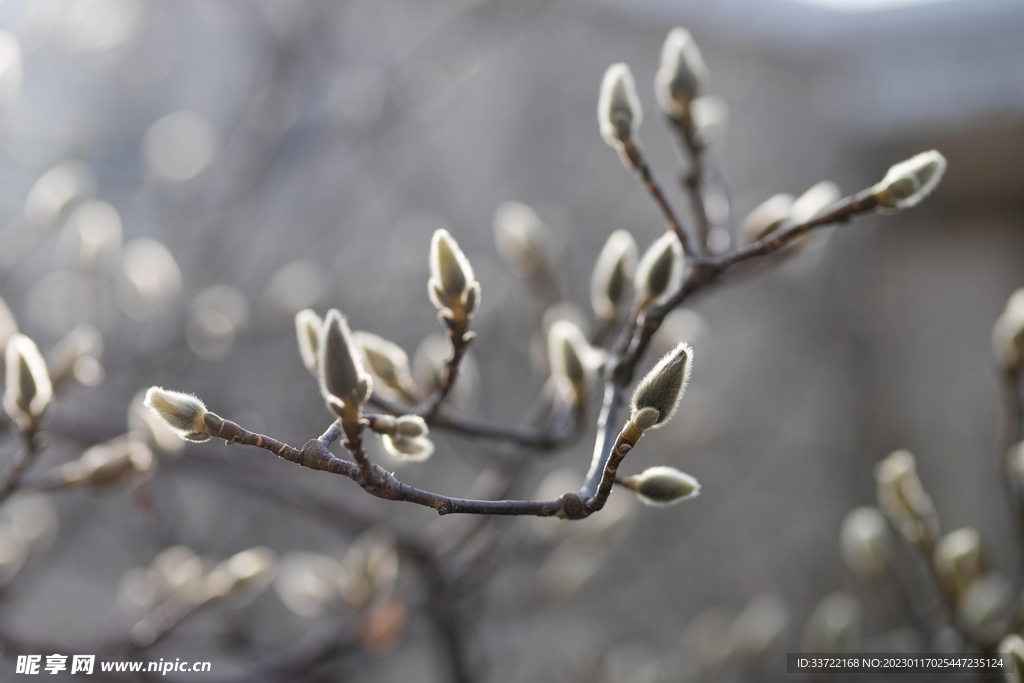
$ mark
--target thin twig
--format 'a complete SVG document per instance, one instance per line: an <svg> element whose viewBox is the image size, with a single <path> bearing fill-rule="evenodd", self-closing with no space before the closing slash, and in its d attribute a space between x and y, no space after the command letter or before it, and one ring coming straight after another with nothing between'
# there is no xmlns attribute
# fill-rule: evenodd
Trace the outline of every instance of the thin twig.
<svg viewBox="0 0 1024 683"><path fill-rule="evenodd" d="M687 193L696 225L696 242L702 249L706 248L710 225L703 199L703 146L696 136L691 115L667 118L677 133L686 151L689 164L689 170L685 177L683 184Z"/></svg>
<svg viewBox="0 0 1024 683"><path fill-rule="evenodd" d="M37 433L32 430L21 432L24 448L3 479L3 483L0 487L0 504L20 488L23 475L38 456L39 452L37 437Z"/></svg>

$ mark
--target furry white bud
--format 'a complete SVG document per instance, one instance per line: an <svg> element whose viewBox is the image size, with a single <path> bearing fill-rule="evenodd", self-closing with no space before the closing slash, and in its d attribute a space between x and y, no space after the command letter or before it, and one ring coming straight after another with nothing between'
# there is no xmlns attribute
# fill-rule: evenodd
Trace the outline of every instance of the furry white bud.
<svg viewBox="0 0 1024 683"><path fill-rule="evenodd" d="M6 379L3 401L5 410L10 418L23 430L35 430L53 396L52 386L46 364L35 343L27 336L19 333L12 336L8 342L5 353Z"/></svg>
<svg viewBox="0 0 1024 683"><path fill-rule="evenodd" d="M891 538L888 525L883 515L877 508L866 506L855 509L847 514L842 523L840 538L842 556L848 568L856 574L864 578L877 578L885 573L891 553Z"/></svg>
<svg viewBox="0 0 1024 683"><path fill-rule="evenodd" d="M311 309L304 309L295 314L295 326L299 350L303 363L309 372L315 376L318 375L317 365L318 349L318 343L320 331L323 326L323 319Z"/></svg>
<svg viewBox="0 0 1024 683"><path fill-rule="evenodd" d="M656 466L647 469L640 474L629 477L624 480L625 485L636 493L639 500L647 505L657 507L666 507L697 496L700 490L700 486L697 480L691 476L674 468L665 466Z"/></svg>
<svg viewBox="0 0 1024 683"><path fill-rule="evenodd" d="M354 343L362 352L366 366L372 376L377 380L375 386L383 387L392 393L408 398L415 398L417 391L412 375L408 355L399 345L370 332L355 331L352 336Z"/></svg>
<svg viewBox="0 0 1024 683"><path fill-rule="evenodd" d="M659 106L666 115L673 117L679 117L687 114L693 101L705 87L708 73L699 49L689 32L682 28L675 28L668 35L663 45L660 66L655 78L655 92Z"/></svg>
<svg viewBox="0 0 1024 683"><path fill-rule="evenodd" d="M415 415L403 415L395 418L395 435L405 438L418 438L426 436L430 431L425 421L422 417Z"/></svg>
<svg viewBox="0 0 1024 683"><path fill-rule="evenodd" d="M794 224L800 224L808 221L840 199L842 195L837 185L830 181L821 181L812 186L796 199L792 204L789 211L788 222Z"/></svg>
<svg viewBox="0 0 1024 683"><path fill-rule="evenodd" d="M433 303L441 312L450 311L453 315L460 316L470 315L480 303L480 287L476 279L471 265L457 243L447 230L437 229L432 237L429 261L431 276L428 282L428 292Z"/></svg>
<svg viewBox="0 0 1024 683"><path fill-rule="evenodd" d="M364 369L362 355L355 346L347 322L338 310L332 308L328 313L321 330L318 340L318 367L321 392L330 410L339 417L343 416L345 403L354 400L356 404L362 404L368 397L372 388L371 376Z"/></svg>
<svg viewBox="0 0 1024 683"><path fill-rule="evenodd" d="M616 148L637 135L642 119L642 111L633 76L628 65L624 63L617 63L608 67L603 77L598 104L597 114L601 135L608 145Z"/></svg>
<svg viewBox="0 0 1024 683"><path fill-rule="evenodd" d="M773 232L789 215L795 198L791 194L779 193L774 195L753 209L744 220L741 226L739 244L743 246L753 244Z"/></svg>
<svg viewBox="0 0 1024 683"><path fill-rule="evenodd" d="M583 401L589 373L587 362L591 349L583 333L578 326L567 320L558 320L549 328L547 345L551 375L570 389L577 404Z"/></svg>
<svg viewBox="0 0 1024 683"><path fill-rule="evenodd" d="M144 404L157 415L180 437L186 440L196 442L203 442L209 440L211 435L204 419L208 411L202 401L192 395L153 386L147 392Z"/></svg>
<svg viewBox="0 0 1024 683"><path fill-rule="evenodd" d="M434 450L434 444L430 439L423 437L404 437L397 433L393 435L382 435L382 441L387 451L392 455L404 460L412 462L421 462L427 460L432 454Z"/></svg>
<svg viewBox="0 0 1024 683"><path fill-rule="evenodd" d="M933 563L937 578L947 594L956 598L963 594L967 587L986 571L986 566L980 534L973 528L962 528L945 535L937 543L934 554Z"/></svg>
<svg viewBox="0 0 1024 683"><path fill-rule="evenodd" d="M923 487L917 473L915 459L909 451L898 450L879 463L875 470L879 505L893 524L910 543L926 547L933 542L939 531L938 518L930 498Z"/></svg>
<svg viewBox="0 0 1024 683"><path fill-rule="evenodd" d="M657 420L648 428L655 428L664 424L673 416L684 393L691 371L692 348L687 343L680 343L659 361L636 386L631 400L631 421L639 428L638 421L639 413L645 409L657 410Z"/></svg>
<svg viewBox="0 0 1024 683"><path fill-rule="evenodd" d="M637 305L642 308L660 301L677 290L684 274L683 248L675 232L665 232L644 254L637 267L634 282Z"/></svg>
<svg viewBox="0 0 1024 683"><path fill-rule="evenodd" d="M629 279L633 277L637 264L638 252L636 244L631 234L625 230L616 230L608 238L596 262L591 281L591 303L598 318L604 321L614 321Z"/></svg>
<svg viewBox="0 0 1024 683"><path fill-rule="evenodd" d="M946 159L937 151L931 150L916 155L891 167L881 182L874 186L874 194L881 208L897 211L914 206L931 193L941 180L947 165Z"/></svg>

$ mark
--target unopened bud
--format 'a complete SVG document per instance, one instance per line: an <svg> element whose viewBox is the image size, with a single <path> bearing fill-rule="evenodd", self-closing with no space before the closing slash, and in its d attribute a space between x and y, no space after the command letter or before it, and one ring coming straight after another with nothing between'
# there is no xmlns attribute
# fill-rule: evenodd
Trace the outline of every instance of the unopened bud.
<svg viewBox="0 0 1024 683"><path fill-rule="evenodd" d="M729 107L723 98L715 96L701 96L691 102L691 123L696 140L703 146L720 143L724 138L729 116Z"/></svg>
<svg viewBox="0 0 1024 683"><path fill-rule="evenodd" d="M152 469L155 464L155 459L151 450L146 444L133 438L129 435L123 435L112 440L89 448L77 460L66 463L60 469L61 484L66 485L84 485L98 487L113 485L132 473L143 473Z"/></svg>
<svg viewBox="0 0 1024 683"><path fill-rule="evenodd" d="M998 646L998 652L1010 655L1013 670L1004 673L1005 679L1008 683L1024 683L1024 640L1016 633L1011 633L1002 639Z"/></svg>
<svg viewBox="0 0 1024 683"><path fill-rule="evenodd" d="M899 449L876 466L875 474L879 504L881 508L900 532L910 543L926 548L931 547L939 531L938 518L929 496L925 491L916 471L916 465L913 455L908 451Z"/></svg>
<svg viewBox="0 0 1024 683"><path fill-rule="evenodd" d="M578 406L584 400L589 371L586 363L591 350L582 332L577 325L567 320L560 320L551 325L548 334L548 347L549 365L552 377L567 387L573 393L574 401Z"/></svg>
<svg viewBox="0 0 1024 683"><path fill-rule="evenodd" d="M991 623L1004 612L1011 593L1011 587L1009 581L1001 575L995 572L990 572L973 581L965 590L958 604L958 618L962 625L970 631L974 631Z"/></svg>
<svg viewBox="0 0 1024 683"><path fill-rule="evenodd" d="M791 195L780 193L774 195L751 211L742 223L739 242L741 246L752 244L767 236L782 224L789 214L795 198Z"/></svg>
<svg viewBox="0 0 1024 683"><path fill-rule="evenodd" d="M145 405L161 418L180 437L186 440L196 442L203 442L210 439L211 435L204 419L207 413L207 409L201 400L192 395L169 390L153 386L146 393Z"/></svg>
<svg viewBox="0 0 1024 683"><path fill-rule="evenodd" d="M624 480L626 487L636 492L637 496L644 504L656 507L666 507L697 496L700 490L700 485L695 478L674 468L665 466L656 466L647 469L640 474L629 477Z"/></svg>
<svg viewBox="0 0 1024 683"><path fill-rule="evenodd" d="M637 385L632 397L631 406L631 420L638 428L643 429L637 420L646 421L640 414L645 408L657 411L656 420L649 428L654 428L665 424L674 414L685 390L691 370L692 349L687 343L680 343L660 360Z"/></svg>
<svg viewBox="0 0 1024 683"><path fill-rule="evenodd" d="M638 254L635 242L631 234L625 230L616 230L608 238L597 260L591 281L591 303L598 318L604 321L614 321L628 281L632 278L636 268Z"/></svg>
<svg viewBox="0 0 1024 683"><path fill-rule="evenodd" d="M519 201L509 201L500 205L495 212L493 224L495 241L500 255L521 277L529 278L543 271L547 266L551 238L547 227L531 207Z"/></svg>
<svg viewBox="0 0 1024 683"><path fill-rule="evenodd" d="M3 399L4 407L9 417L17 424L19 429L32 431L37 428L43 414L53 397L52 386L46 365L35 343L28 337L22 334L15 334L8 342L5 355L6 375L6 385Z"/></svg>
<svg viewBox="0 0 1024 683"><path fill-rule="evenodd" d="M855 509L847 514L842 523L840 538L842 556L848 568L857 575L870 579L879 577L885 573L891 553L891 538L888 525L883 515L877 508L866 506Z"/></svg>
<svg viewBox="0 0 1024 683"><path fill-rule="evenodd" d="M441 312L450 311L456 318L470 315L480 303L480 286L476 280L472 267L457 243L447 230L437 229L432 237L429 261L431 276L428 283L428 292L433 303Z"/></svg>
<svg viewBox="0 0 1024 683"><path fill-rule="evenodd" d="M208 600L221 599L232 597L249 597L259 593L272 581L276 565L276 555L269 548L261 546L242 551L217 564L203 579L203 597Z"/></svg>
<svg viewBox="0 0 1024 683"><path fill-rule="evenodd" d="M663 46L660 67L655 78L655 91L660 108L670 117L685 116L690 110L690 105L704 88L708 77L707 70L698 47L688 31L682 28L675 28L668 35Z"/></svg>
<svg viewBox="0 0 1024 683"><path fill-rule="evenodd" d="M357 347L361 349L367 368L376 381L375 386L384 388L392 393L408 398L416 397L417 389L411 373L408 355L400 346L377 335L367 332L357 331L353 333L352 338Z"/></svg>
<svg viewBox="0 0 1024 683"><path fill-rule="evenodd" d="M980 534L973 528L964 528L952 532L942 537L938 542L935 549L933 563L936 574L943 589L954 598L961 596L967 588L972 583L986 571L986 564L983 552Z"/></svg>
<svg viewBox="0 0 1024 683"><path fill-rule="evenodd" d="M993 349L997 359L1002 366L1013 372L1018 372L1024 364L1024 288L1020 288L1013 293L1009 299L1003 313L997 320L994 326L992 335Z"/></svg>
<svg viewBox="0 0 1024 683"><path fill-rule="evenodd" d="M941 180L947 165L946 159L937 151L931 150L916 155L891 167L881 182L874 186L874 195L880 207L896 211L914 206L931 193Z"/></svg>
<svg viewBox="0 0 1024 683"><path fill-rule="evenodd" d="M417 438L426 436L429 432L429 428L422 417L415 415L403 415L396 418L396 424L395 431L396 435L405 438Z"/></svg>
<svg viewBox="0 0 1024 683"><path fill-rule="evenodd" d="M840 199L842 195L837 185L830 181L821 181L812 186L796 199L792 204L790 208L787 222L794 224L803 224Z"/></svg>
<svg viewBox="0 0 1024 683"><path fill-rule="evenodd" d="M607 68L602 81L597 111L600 133L608 145L617 148L637 135L642 119L642 111L632 73L628 65L624 63L616 63Z"/></svg>
<svg viewBox="0 0 1024 683"><path fill-rule="evenodd" d="M318 341L323 322L322 318L311 309L304 309L295 314L295 326L299 350L304 365L311 374L317 376Z"/></svg>
<svg viewBox="0 0 1024 683"><path fill-rule="evenodd" d="M859 647L862 616L860 604L855 597L845 592L835 592L821 600L810 616L804 632L802 652L825 654L837 654L855 651Z"/></svg>
<svg viewBox="0 0 1024 683"><path fill-rule="evenodd" d="M364 369L362 355L354 345L347 323L339 311L332 308L328 313L321 330L318 342L318 366L321 392L330 410L339 417L343 417L346 403L353 400L357 405L364 403L371 391L372 381L370 376Z"/></svg>
<svg viewBox="0 0 1024 683"><path fill-rule="evenodd" d="M406 437L398 434L396 429L396 435L385 435L381 437L386 450L392 455L409 462L421 462L427 460L432 454L434 450L434 444L429 438L421 437Z"/></svg>
<svg viewBox="0 0 1024 683"><path fill-rule="evenodd" d="M637 305L641 308L648 306L675 292L682 280L684 268L682 245L674 232L666 232L645 252L637 267L634 282Z"/></svg>

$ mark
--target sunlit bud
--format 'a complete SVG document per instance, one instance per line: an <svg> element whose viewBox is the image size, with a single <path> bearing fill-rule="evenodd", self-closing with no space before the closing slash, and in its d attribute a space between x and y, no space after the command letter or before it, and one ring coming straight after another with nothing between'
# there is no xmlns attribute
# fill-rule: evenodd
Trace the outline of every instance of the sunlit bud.
<svg viewBox="0 0 1024 683"><path fill-rule="evenodd" d="M963 594L967 587L986 571L986 564L983 552L980 534L973 528L963 528L945 535L937 542L933 562L935 571L940 583L947 594L956 598Z"/></svg>
<svg viewBox="0 0 1024 683"><path fill-rule="evenodd" d="M422 417L415 415L403 415L396 418L396 435L406 438L417 438L425 436L429 433L428 426Z"/></svg>
<svg viewBox="0 0 1024 683"><path fill-rule="evenodd" d="M23 565L28 555L29 545L22 537L17 534L10 524L0 522L0 586L5 585L13 579Z"/></svg>
<svg viewBox="0 0 1024 683"><path fill-rule="evenodd" d="M1012 660L1013 671L1004 672L1005 680L1009 683L1024 683L1024 640L1016 633L1011 633L1001 640L997 649L1001 653L1009 654Z"/></svg>
<svg viewBox="0 0 1024 683"><path fill-rule="evenodd" d="M60 469L61 483L65 485L85 485L99 487L115 484L131 473L143 473L152 469L156 462L149 447L144 443L135 439L130 435L123 435L112 440L92 447L86 450L79 459L63 464Z"/></svg>
<svg viewBox="0 0 1024 683"><path fill-rule="evenodd" d="M447 230L437 229L434 234L431 243L429 264L431 276L428 283L428 292L433 303L442 312L447 310L457 317L471 314L479 304L480 296L480 288L473 271L472 267L457 243Z"/></svg>
<svg viewBox="0 0 1024 683"><path fill-rule="evenodd" d="M102 368L97 359L102 355L103 345L102 335L97 328L89 324L83 324L74 328L60 340L50 352L48 366L53 385L58 388L73 379L85 385L98 384L102 379ZM98 369L98 375L90 374L90 364L94 364L93 369Z"/></svg>
<svg viewBox="0 0 1024 683"><path fill-rule="evenodd" d="M604 75L600 91L597 113L601 135L610 146L616 147L636 136L642 121L642 111L631 70L626 63L617 63L609 66Z"/></svg>
<svg viewBox="0 0 1024 683"><path fill-rule="evenodd" d="M640 474L628 477L624 481L625 486L636 493L641 502L647 505L655 507L666 507L697 496L701 487L695 478L674 468L665 466L656 466L647 469Z"/></svg>
<svg viewBox="0 0 1024 683"><path fill-rule="evenodd" d="M141 389L133 398L129 406L127 421L129 430L135 437L161 453L176 454L183 450L185 444L175 431L171 429L163 419L147 407L145 401L147 392Z"/></svg>
<svg viewBox="0 0 1024 683"><path fill-rule="evenodd" d="M598 318L604 321L614 321L617 316L617 310L625 292L628 281L633 277L637 264L638 252L636 244L631 234L625 230L616 230L608 238L596 262L591 281L591 303Z"/></svg>
<svg viewBox="0 0 1024 683"><path fill-rule="evenodd" d="M342 571L340 564L333 558L326 555L306 552L297 552L288 554L281 558L274 582L275 591L286 607L299 616L312 617L321 613L328 607L339 600L338 579Z"/></svg>
<svg viewBox="0 0 1024 683"><path fill-rule="evenodd" d="M411 462L421 462L427 460L433 454L434 444L430 439L423 437L406 437L396 433L395 435L382 435L382 441L388 453L403 460Z"/></svg>
<svg viewBox="0 0 1024 683"><path fill-rule="evenodd" d="M1013 293L1009 299L1002 315L998 318L994 326L992 335L993 349L997 359L1002 366L1014 372L1019 371L1024 361L1024 288L1020 288Z"/></svg>
<svg viewBox="0 0 1024 683"><path fill-rule="evenodd" d="M877 578L885 573L891 553L891 538L888 525L883 515L877 508L866 506L855 509L847 514L842 523L840 538L842 556L848 568L856 574L864 578Z"/></svg>
<svg viewBox="0 0 1024 683"><path fill-rule="evenodd" d="M498 207L494 216L494 235L497 248L503 259L522 277L528 278L544 270L547 266L551 238L550 231L531 207L519 201L508 201Z"/></svg>
<svg viewBox="0 0 1024 683"><path fill-rule="evenodd" d="M757 662L783 645L786 639L790 621L789 611L784 601L775 594L766 593L757 596L750 601L736 617L730 627L728 638L732 656L740 663L749 665Z"/></svg>
<svg viewBox="0 0 1024 683"><path fill-rule="evenodd" d="M203 596L206 600L232 598L243 600L253 598L269 585L273 578L276 566L276 555L269 548L261 546L245 550L228 558L214 567L203 579Z"/></svg>
<svg viewBox="0 0 1024 683"><path fill-rule="evenodd" d="M662 49L661 64L655 78L655 93L660 107L668 115L674 117L682 116L689 112L691 104L704 88L708 77L707 70L698 47L688 31L682 28L675 28L668 35Z"/></svg>
<svg viewBox="0 0 1024 683"><path fill-rule="evenodd" d="M994 572L989 572L972 582L964 592L958 604L958 616L961 622L967 629L974 631L992 622L1004 612L1011 594L1011 587L1009 581L1004 577Z"/></svg>
<svg viewBox="0 0 1024 683"><path fill-rule="evenodd" d="M685 390L691 370L692 348L685 343L680 343L660 360L637 385L632 397L631 406L631 420L635 426L643 431L642 423L648 422L649 411L642 418L640 412L648 408L657 411L656 421L648 428L654 428L665 424L674 414Z"/></svg>
<svg viewBox="0 0 1024 683"><path fill-rule="evenodd" d="M931 546L939 532L938 518L930 498L923 487L917 473L914 457L909 451L899 449L876 466L875 473L879 505L893 524L910 543L926 548Z"/></svg>
<svg viewBox="0 0 1024 683"><path fill-rule="evenodd" d="M4 407L9 417L23 430L32 430L36 429L43 414L53 397L52 386L46 365L35 343L28 337L22 334L15 334L8 342L5 355L6 375L6 385L3 399Z"/></svg>
<svg viewBox="0 0 1024 683"><path fill-rule="evenodd" d="M654 303L675 292L682 280L684 267L682 246L674 232L666 232L650 246L641 259L637 267L634 282L637 305L642 308Z"/></svg>
<svg viewBox="0 0 1024 683"><path fill-rule="evenodd" d="M587 341L579 327L567 320L559 320L550 327L548 335L548 345L549 365L552 377L570 390L577 406L584 401L589 373L587 362L591 350Z"/></svg>
<svg viewBox="0 0 1024 683"><path fill-rule="evenodd" d="M323 325L323 319L311 309L304 309L295 314L295 325L299 351L304 365L311 374L318 376L317 364L319 335Z"/></svg>
<svg viewBox="0 0 1024 683"><path fill-rule="evenodd" d="M788 222L794 224L800 224L806 222L840 199L842 195L837 185L830 181L821 181L812 186L796 199L792 204L789 211Z"/></svg>
<svg viewBox="0 0 1024 683"><path fill-rule="evenodd" d="M835 592L821 600L810 616L803 635L802 652L825 654L836 654L856 651L860 644L862 613L860 605L855 597L845 592Z"/></svg>
<svg viewBox="0 0 1024 683"><path fill-rule="evenodd" d="M752 244L765 237L779 227L789 214L795 198L788 194L780 193L774 195L751 211L741 225L739 242L741 246Z"/></svg>
<svg viewBox="0 0 1024 683"><path fill-rule="evenodd" d="M339 311L332 308L327 315L318 340L318 366L321 392L330 410L339 417L343 417L346 403L353 400L358 405L364 403L371 391L372 383L370 375L364 370L362 356L354 345L347 323Z"/></svg>
<svg viewBox="0 0 1024 683"><path fill-rule="evenodd" d="M199 442L207 441L211 435L204 419L207 413L206 407L199 399L192 395L168 390L154 386L147 391L145 405L161 418L178 436L188 441Z"/></svg>
<svg viewBox="0 0 1024 683"><path fill-rule="evenodd" d="M355 345L362 351L366 367L374 378L376 387L381 388L386 392L408 398L416 397L417 391L410 369L408 356L400 346L375 334L359 331L355 331L352 336Z"/></svg>
<svg viewBox="0 0 1024 683"><path fill-rule="evenodd" d="M874 186L874 195L880 207L897 211L914 206L931 193L940 181L947 166L947 161L939 152L932 150L916 155L891 167L881 182Z"/></svg>

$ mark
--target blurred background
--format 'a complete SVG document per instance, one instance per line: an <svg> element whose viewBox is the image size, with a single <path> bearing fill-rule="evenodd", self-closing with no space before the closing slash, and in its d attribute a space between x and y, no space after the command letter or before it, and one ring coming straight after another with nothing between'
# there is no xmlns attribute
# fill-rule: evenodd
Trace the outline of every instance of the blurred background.
<svg viewBox="0 0 1024 683"><path fill-rule="evenodd" d="M714 287L669 320L656 347L688 339L696 349L693 379L675 422L646 440L626 470L672 464L701 480L701 497L670 509L642 508L619 490L607 520L577 531L532 520L493 520L476 537L469 521L372 499L346 479L302 470L263 451L235 446L154 444L159 466L145 478L96 490L77 487L19 504L52 506L47 543L7 580L0 628L10 653L93 652L213 661L213 674L186 680L677 681L716 677L725 643L747 628L773 652L753 679L779 680L783 652L799 650L807 619L823 596L843 589L861 602L860 648L927 650L907 618L843 567L837 533L847 510L874 502L873 465L896 448L910 448L945 529L979 528L996 568L1010 580L1020 575L996 449L999 392L989 333L1011 292L1024 284L1024 9L1017 0L725 0L713 4L654 0L413 0L277 1L5 0L0 4L0 293L20 327L53 359L72 341L82 352L47 419L48 445L28 481L143 423L126 417L137 391L155 384L196 393L215 412L296 446L321 433L331 421L295 347L293 313L340 307L352 325L395 341L430 375L430 336L441 332L426 294L428 243L435 228L448 228L472 261L484 290L471 364L456 398L464 411L507 424L523 424L545 381L544 326L560 315L587 322L590 270L608 234L627 228L643 249L665 230L656 207L598 135L594 111L602 73L613 61L631 64L646 112L640 135L654 168L684 216L680 158L650 89L666 33L679 24L693 32L728 113L709 150L707 202L725 249L747 212L776 192L799 194L819 180L833 180L846 195L873 184L897 161L933 147L950 159L944 183L922 206L893 217L871 216L816 234L799 253L767 272ZM250 547L266 546L279 558L272 587L248 599L203 607L143 652L124 648L132 626L154 606L153 558L182 567L191 555L158 554L185 545L208 567ZM511 450L435 431L437 453L426 463L400 463L377 449L373 455L409 483L456 496L483 489ZM533 207L556 282L534 288L505 263L495 244L495 212L509 200ZM589 463L592 426L569 449L536 456L510 482L512 498L579 485ZM336 600L322 577L354 563L353 556L398 559L369 562L370 594ZM19 447L9 430L0 449L5 468ZM14 678L13 658L3 657L0 675Z"/></svg>

